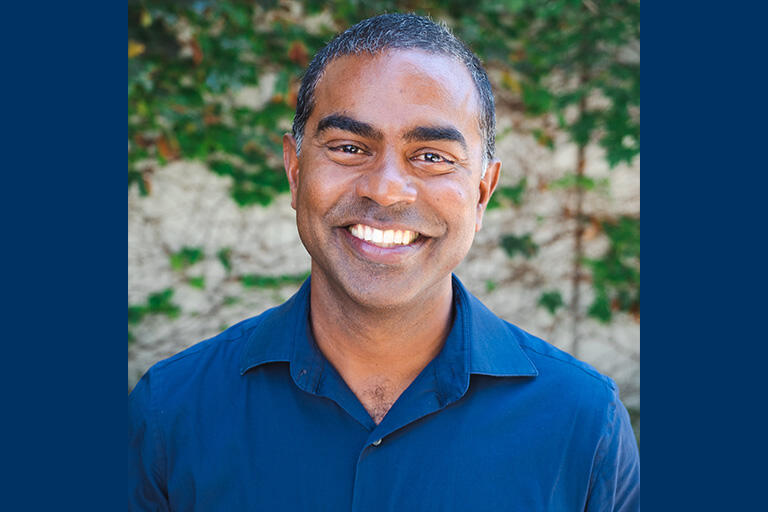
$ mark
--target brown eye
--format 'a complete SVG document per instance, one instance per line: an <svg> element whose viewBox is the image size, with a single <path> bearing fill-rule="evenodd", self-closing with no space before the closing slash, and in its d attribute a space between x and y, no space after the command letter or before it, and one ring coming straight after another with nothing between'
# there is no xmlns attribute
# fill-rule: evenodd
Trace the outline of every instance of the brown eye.
<svg viewBox="0 0 768 512"><path fill-rule="evenodd" d="M369 150L356 144L350 143L340 143L341 141L330 142L326 146L326 153L329 159L337 164L347 166L354 166L361 165L367 162L371 154Z"/></svg>
<svg viewBox="0 0 768 512"><path fill-rule="evenodd" d="M347 144L339 146L329 148L334 151L337 151L350 154L362 154L365 152L360 148L350 144Z"/></svg>
<svg viewBox="0 0 768 512"><path fill-rule="evenodd" d="M430 152L426 152L417 156L417 159L430 163L441 163L452 164L455 162L448 159L436 153Z"/></svg>

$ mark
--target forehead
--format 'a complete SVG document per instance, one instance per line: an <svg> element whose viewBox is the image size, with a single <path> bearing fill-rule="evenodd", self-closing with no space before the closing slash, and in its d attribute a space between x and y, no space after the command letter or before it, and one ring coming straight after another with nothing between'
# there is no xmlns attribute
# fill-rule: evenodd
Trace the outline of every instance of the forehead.
<svg viewBox="0 0 768 512"><path fill-rule="evenodd" d="M374 55L364 54L339 57L328 64L315 89L315 103L309 124L311 130L316 127L317 120L333 113L343 113L372 124L384 131L390 130L399 131L413 125L436 124L455 124L468 140L480 137L478 120L480 113L478 95L470 73L462 63L448 56L431 54L420 50L393 50Z"/></svg>

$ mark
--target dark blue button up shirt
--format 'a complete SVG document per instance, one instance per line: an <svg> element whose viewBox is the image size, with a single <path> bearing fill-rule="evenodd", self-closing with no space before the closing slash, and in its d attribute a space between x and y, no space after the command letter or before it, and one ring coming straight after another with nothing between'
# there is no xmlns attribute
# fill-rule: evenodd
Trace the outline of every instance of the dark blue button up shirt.
<svg viewBox="0 0 768 512"><path fill-rule="evenodd" d="M578 511L639 510L639 456L626 409L620 402L615 384L586 364L493 315L454 278L454 324L441 352L401 395L378 426L375 422L315 344L309 326L309 279L287 303L245 321L150 368L129 396L130 436L130 510L227 511L433 511Z"/></svg>

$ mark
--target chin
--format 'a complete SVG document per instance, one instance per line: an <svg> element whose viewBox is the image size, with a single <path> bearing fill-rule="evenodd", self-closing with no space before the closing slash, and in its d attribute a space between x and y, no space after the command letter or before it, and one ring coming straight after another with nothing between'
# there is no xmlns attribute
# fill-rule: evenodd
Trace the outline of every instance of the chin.
<svg viewBox="0 0 768 512"><path fill-rule="evenodd" d="M393 286L390 284L382 287L380 283L373 282L362 285L360 282L354 283L345 282L347 283L340 283L343 293L351 300L360 306L370 309L391 310L407 306L413 302L416 297L416 292L410 284L404 282L402 286Z"/></svg>

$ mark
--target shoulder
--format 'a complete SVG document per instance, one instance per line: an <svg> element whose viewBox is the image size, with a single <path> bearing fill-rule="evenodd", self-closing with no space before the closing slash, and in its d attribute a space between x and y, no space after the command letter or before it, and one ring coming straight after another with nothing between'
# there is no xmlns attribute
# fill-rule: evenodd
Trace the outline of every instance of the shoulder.
<svg viewBox="0 0 768 512"><path fill-rule="evenodd" d="M591 387L595 387L609 393L615 393L617 389L615 382L609 377L601 373L591 365L558 348L539 337L532 334L511 323L503 321L525 353L544 375L551 374L554 378L563 379Z"/></svg>
<svg viewBox="0 0 768 512"><path fill-rule="evenodd" d="M613 379L601 373L591 365L556 347L544 340L510 323L505 321L507 327L517 341L523 351L537 369L538 374L533 380L539 391L541 397L547 401L549 407L556 407L570 415L574 420L592 426L589 430L605 436L612 428L623 406L620 401L619 390Z"/></svg>
<svg viewBox="0 0 768 512"><path fill-rule="evenodd" d="M225 364L233 359L238 357L251 334L269 312L269 310L259 315L246 319L228 328L219 334L195 344L170 357L156 363L147 371L156 378L182 378L189 377L191 372L197 372L204 366Z"/></svg>
<svg viewBox="0 0 768 512"><path fill-rule="evenodd" d="M242 376L247 368L267 362L288 361L294 330L305 320L308 285L308 280L298 292L285 302L258 315L239 322L214 337L207 339L155 364L147 371L134 389L132 396L138 388L142 396L149 395L156 411L173 411L182 414L208 407L216 408L223 399L229 399L241 392L244 380ZM144 401L138 397L133 400Z"/></svg>
<svg viewBox="0 0 768 512"><path fill-rule="evenodd" d="M235 385L239 379L242 354L253 337L257 343L259 327L277 308L273 308L258 315L239 322L213 337L199 342L172 356L156 363L147 370L130 395L138 394L137 390L151 398L153 408L160 410L171 409L205 399L215 392L224 392L231 385Z"/></svg>
<svg viewBox="0 0 768 512"><path fill-rule="evenodd" d="M567 422L561 425L561 432L570 432L576 442L570 450L581 450L590 462L590 486L593 490L592 500L618 503L636 500L639 478L639 459L636 442L628 413L619 396L619 390L613 379L601 373L591 365L510 323L504 322L522 349L538 369L539 374L533 379L539 387L537 395L546 407L553 409ZM614 489L610 484L620 482L620 489ZM615 493L615 496L601 496L601 493Z"/></svg>
<svg viewBox="0 0 768 512"><path fill-rule="evenodd" d="M616 394L617 389L613 380L602 374L591 365L582 361L542 339L499 317L485 306L481 301L461 288L467 316L468 334L472 344L471 353L473 371L487 375L503 376L532 377L539 388L544 384L551 386L574 387L609 396Z"/></svg>

